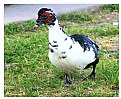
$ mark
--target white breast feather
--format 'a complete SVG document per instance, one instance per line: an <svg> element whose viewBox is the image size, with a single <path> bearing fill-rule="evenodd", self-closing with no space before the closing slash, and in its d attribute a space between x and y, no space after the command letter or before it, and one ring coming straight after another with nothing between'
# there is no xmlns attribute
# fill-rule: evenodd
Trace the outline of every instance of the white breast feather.
<svg viewBox="0 0 121 99"><path fill-rule="evenodd" d="M54 50L54 53L49 52L49 58L53 65L54 65L60 69L66 72L70 73L75 72L82 71L87 65L95 60L95 53L94 53L92 48L90 48L90 51L85 51L84 53L84 50L80 45L78 42L76 44L72 44L72 48L70 50L67 42L62 44L59 44L58 50ZM62 52L66 52L65 54L67 57L63 59L64 58L59 59L61 58L58 58L62 56Z"/></svg>

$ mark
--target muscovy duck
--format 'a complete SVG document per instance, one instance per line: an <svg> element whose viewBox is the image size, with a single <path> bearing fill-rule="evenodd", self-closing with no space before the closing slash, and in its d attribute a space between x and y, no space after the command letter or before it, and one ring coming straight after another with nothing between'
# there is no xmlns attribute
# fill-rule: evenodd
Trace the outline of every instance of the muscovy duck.
<svg viewBox="0 0 121 99"><path fill-rule="evenodd" d="M88 37L84 35L80 34L67 35L64 31L60 25L59 21L57 19L55 14L51 9L45 8L41 8L38 12L38 18L36 21L36 25L35 23L34 29L38 28L41 24L47 24L49 27L49 58L52 64L54 65L65 73L65 80L66 78L65 86L68 86L72 84L72 82L69 75L71 73L77 73L83 71L83 70L89 68L92 64L93 68L92 72L90 75L83 79L84 80L86 80L90 78L95 78L95 72L96 66L99 61L99 59L98 50L100 49L97 44Z"/></svg>

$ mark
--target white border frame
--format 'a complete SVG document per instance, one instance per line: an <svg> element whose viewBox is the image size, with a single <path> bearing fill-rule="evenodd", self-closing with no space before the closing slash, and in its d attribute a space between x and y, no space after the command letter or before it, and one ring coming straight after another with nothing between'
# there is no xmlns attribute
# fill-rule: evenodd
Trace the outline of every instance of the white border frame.
<svg viewBox="0 0 121 99"><path fill-rule="evenodd" d="M44 1L40 0L35 0L37 1L33 0L0 0L0 14L1 12L0 17L0 99L6 98L10 99L14 99L14 97L4 97L4 4L120 4L120 2L119 2L120 0L42 0ZM120 36L120 24L119 27L119 54L120 52L120 41L121 43ZM119 99L117 98L121 97L120 92L121 94L120 85L119 88L119 97L110 97L108 98L112 98ZM77 97L80 98L85 98L83 99L92 98L90 97ZM119 72L119 83L120 81L121 73ZM121 70L120 65L120 61L119 63L119 70L120 72L121 71L120 68ZM109 97L99 97L103 99L104 99ZM64 97L65 99L69 98L70 99L70 97ZM40 97L46 99L48 98L46 97ZM25 99L27 98L31 98L29 97L24 97ZM97 99L97 97L92 97L93 99L95 98ZM121 9L119 9L119 14L121 10ZM61 98L63 97L58 97L58 99ZM16 97L19 98L23 98L21 97ZM35 97L33 98L37 98L39 97ZM52 99L54 98L56 97L52 97ZM119 58L120 60L120 55ZM120 17L120 14L119 15Z"/></svg>

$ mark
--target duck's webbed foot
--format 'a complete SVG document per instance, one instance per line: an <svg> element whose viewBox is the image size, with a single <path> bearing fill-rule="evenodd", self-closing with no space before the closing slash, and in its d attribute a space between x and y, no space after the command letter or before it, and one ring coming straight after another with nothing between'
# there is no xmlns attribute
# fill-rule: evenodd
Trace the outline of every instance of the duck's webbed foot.
<svg viewBox="0 0 121 99"><path fill-rule="evenodd" d="M95 78L95 74L97 73L93 73L93 72L85 78L83 80L85 81L89 79L94 79Z"/></svg>
<svg viewBox="0 0 121 99"><path fill-rule="evenodd" d="M65 86L67 87L71 85L72 83L72 82L68 74L66 72L65 74L65 80L66 78Z"/></svg>

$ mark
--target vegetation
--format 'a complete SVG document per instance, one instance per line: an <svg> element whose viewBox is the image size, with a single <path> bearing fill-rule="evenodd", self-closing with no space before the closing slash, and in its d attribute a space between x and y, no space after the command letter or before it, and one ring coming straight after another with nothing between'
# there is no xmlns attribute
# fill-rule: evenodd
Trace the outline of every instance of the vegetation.
<svg viewBox="0 0 121 99"><path fill-rule="evenodd" d="M99 52L100 57L100 61L98 65L96 70L97 72L95 80L82 81L81 79L88 75L92 70L91 68L79 74L71 74L73 82L72 86L68 87L64 87L64 76L62 72L51 64L48 58L48 30L47 26L43 25L36 30L32 29L35 23L33 19L24 23L16 23L18 24L12 23L5 26L4 31L4 53L5 65L4 74L5 78L4 85L5 97L14 96L18 97L23 96L28 96L26 97L34 96L38 97L47 96L67 96L72 97L70 96L76 97L80 96L87 97L99 97L106 96L104 97L115 96L119 96L119 78L118 80L119 72L119 44L118 46L119 38L119 26L113 22L118 22L118 15L119 17L118 9L118 5L103 5L99 10L95 12L85 13L76 12L71 14L64 14L58 17L62 26L66 33L71 34L76 33L80 34L81 33L87 35L95 41L102 48Z"/></svg>
<svg viewBox="0 0 121 99"><path fill-rule="evenodd" d="M100 9L105 10L107 10L111 12L116 11L120 10L119 9L119 5L117 4L106 4L108 5L101 6Z"/></svg>

